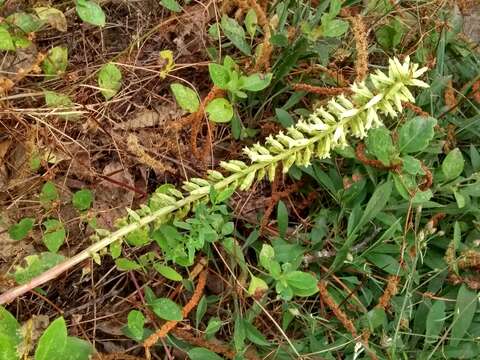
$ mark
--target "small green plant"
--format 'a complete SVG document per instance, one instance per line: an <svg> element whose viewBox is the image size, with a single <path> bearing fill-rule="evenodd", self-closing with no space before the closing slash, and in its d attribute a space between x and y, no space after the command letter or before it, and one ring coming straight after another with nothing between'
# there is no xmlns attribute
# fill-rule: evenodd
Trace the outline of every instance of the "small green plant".
<svg viewBox="0 0 480 360"><path fill-rule="evenodd" d="M340 19L336 18L339 14L341 9L342 3L340 0L331 0L329 7L329 11L324 13L321 17L321 24L313 28L310 24L306 23L302 23L302 30L310 39L314 41L318 39L323 37L330 38L338 37L344 35L348 31L349 25L347 21Z"/></svg>
<svg viewBox="0 0 480 360"><path fill-rule="evenodd" d="M30 341L26 333L28 326L25 330L10 313L4 308L0 306L0 359L5 360L18 360L27 358L31 358L35 360L62 360L69 359L88 360L94 351L93 347L87 342L78 338L68 336L65 320L61 317L54 320L45 330L40 337L33 353L33 357L29 356L29 352L30 346L24 343Z"/></svg>
<svg viewBox="0 0 480 360"><path fill-rule="evenodd" d="M259 262L262 267L268 271L269 276L275 280L275 287L276 291L283 300L291 300L294 296L307 297L315 294L318 290L317 285L318 281L316 277L308 273L296 270L295 269L293 264L289 262L281 264L275 259L275 252L272 246L264 244L259 255ZM250 287L249 292L254 293L257 291L265 290L265 283L257 278L253 278Z"/></svg>
<svg viewBox="0 0 480 360"><path fill-rule="evenodd" d="M207 105L206 110L211 121L223 123L231 121L234 115L234 110L232 104L236 103L238 99L244 99L248 97L245 91L256 92L263 90L270 85L272 78L272 73L263 74L257 73L247 76L243 75L240 71L238 66L231 57L226 56L222 65L214 63L209 64L209 70L210 76L215 86L228 92L229 96L229 100L222 98L215 99Z"/></svg>
<svg viewBox="0 0 480 360"><path fill-rule="evenodd" d="M60 219L50 218L44 219L40 224L33 218L25 217L9 227L8 234L12 240L17 241L26 239L32 232L36 226L41 227L42 235L42 242L49 252L41 252L37 254L27 256L24 260L24 264L16 265L12 274L18 284L23 284L64 260L64 256L58 253L67 238L67 232L63 223ZM80 214L84 221L90 220L85 216L92 205L93 199L93 193L87 189L82 189L73 194L71 200L73 206ZM55 203L60 201L60 195L54 183L48 180L42 187L40 193L39 200L48 215Z"/></svg>

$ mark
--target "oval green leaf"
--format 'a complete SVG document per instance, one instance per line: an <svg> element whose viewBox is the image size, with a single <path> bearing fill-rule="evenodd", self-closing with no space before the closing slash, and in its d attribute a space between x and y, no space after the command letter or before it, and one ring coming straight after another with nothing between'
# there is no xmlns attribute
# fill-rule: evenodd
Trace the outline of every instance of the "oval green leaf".
<svg viewBox="0 0 480 360"><path fill-rule="evenodd" d="M59 75L65 72L67 68L68 64L68 51L66 47L57 46L49 50L47 55L42 64L42 68L45 75L51 77Z"/></svg>
<svg viewBox="0 0 480 360"><path fill-rule="evenodd" d="M434 127L437 123L437 120L431 117L415 117L407 122L400 128L399 135L399 148L401 153L404 154L419 152L425 149L433 138L434 134Z"/></svg>
<svg viewBox="0 0 480 360"><path fill-rule="evenodd" d="M182 8L179 3L175 0L161 0L161 5L162 5L169 10L175 12L181 12L182 10Z"/></svg>
<svg viewBox="0 0 480 360"><path fill-rule="evenodd" d="M159 264L154 264L154 267L156 271L166 278L173 281L180 281L183 279L181 275L171 267L165 265Z"/></svg>
<svg viewBox="0 0 480 360"><path fill-rule="evenodd" d="M80 211L82 211L86 210L90 208L93 201L93 194L91 190L87 189L83 189L76 192L75 192L72 198L72 203L75 208Z"/></svg>
<svg viewBox="0 0 480 360"><path fill-rule="evenodd" d="M44 221L42 225L46 228L43 235L43 241L50 252L56 253L60 248L64 242L66 237L66 233L65 229L63 225L59 220L55 219L51 219Z"/></svg>
<svg viewBox="0 0 480 360"><path fill-rule="evenodd" d="M149 304L152 309L156 315L162 319L167 320L181 321L183 318L182 311L179 305L167 298L157 298L153 302Z"/></svg>
<svg viewBox="0 0 480 360"><path fill-rule="evenodd" d="M11 226L8 231L9 235L12 240L18 241L24 239L28 234L33 227L34 223L34 219L32 218L22 218L18 223Z"/></svg>
<svg viewBox="0 0 480 360"><path fill-rule="evenodd" d="M462 284L458 292L455 306L453 322L452 321L451 339L448 345L457 346L467 332L473 320L479 299L477 292L471 290L464 284Z"/></svg>
<svg viewBox="0 0 480 360"><path fill-rule="evenodd" d="M39 340L35 354L34 360L56 360L65 359L63 357L67 342L67 330L65 320L61 317L51 323L42 335Z"/></svg>
<svg viewBox="0 0 480 360"><path fill-rule="evenodd" d="M446 181L449 181L457 178L463 172L464 166L465 161L461 152L457 147L451 151L447 155L442 163L441 169Z"/></svg>
<svg viewBox="0 0 480 360"><path fill-rule="evenodd" d="M232 119L233 115L233 108L229 101L223 98L218 98L213 100L207 105L205 110L209 116L209 120L213 122L220 123L227 123Z"/></svg>
<svg viewBox="0 0 480 360"><path fill-rule="evenodd" d="M188 356L191 360L223 360L223 358L219 356L215 353L207 349L196 347L198 348L193 348L187 352Z"/></svg>
<svg viewBox="0 0 480 360"><path fill-rule="evenodd" d="M143 338L144 330L145 318L142 312L141 312L137 310L133 310L129 312L128 317L128 321L127 325L129 330L131 334L135 339L139 341Z"/></svg>
<svg viewBox="0 0 480 360"><path fill-rule="evenodd" d="M188 112L192 113L197 111L200 105L200 103L197 94L190 88L178 83L174 83L170 86L172 91L177 102L182 109Z"/></svg>
<svg viewBox="0 0 480 360"><path fill-rule="evenodd" d="M93 1L87 0L76 0L76 9L78 16L85 22L97 26L105 26L105 15L102 9L98 4Z"/></svg>
<svg viewBox="0 0 480 360"><path fill-rule="evenodd" d="M117 66L111 63L109 63L104 65L101 69L98 74L98 84L101 89L100 91L107 101L111 98L116 95L121 87L122 81L122 76L121 72Z"/></svg>

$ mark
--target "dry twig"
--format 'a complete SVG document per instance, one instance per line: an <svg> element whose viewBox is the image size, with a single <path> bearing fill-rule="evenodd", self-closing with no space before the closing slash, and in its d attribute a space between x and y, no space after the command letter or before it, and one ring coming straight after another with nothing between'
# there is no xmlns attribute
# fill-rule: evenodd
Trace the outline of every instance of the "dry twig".
<svg viewBox="0 0 480 360"><path fill-rule="evenodd" d="M200 273L198 282L194 292L191 298L186 305L182 308L182 317L186 318L191 311L196 307L203 293L205 287L207 276L208 270L204 270ZM150 348L156 344L160 339L168 335L169 332L176 327L179 321L172 320L167 322L157 331L145 340L143 344L144 346L147 359L151 359Z"/></svg>

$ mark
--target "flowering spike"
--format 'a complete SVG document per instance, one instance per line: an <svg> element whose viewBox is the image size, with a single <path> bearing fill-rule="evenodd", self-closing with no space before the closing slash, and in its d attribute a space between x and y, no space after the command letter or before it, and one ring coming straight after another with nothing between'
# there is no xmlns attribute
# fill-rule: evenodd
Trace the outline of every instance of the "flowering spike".
<svg viewBox="0 0 480 360"><path fill-rule="evenodd" d="M208 197L212 186L218 191L228 188L241 188L247 190L255 180L260 180L266 175L271 182L275 179L277 166L282 163L284 174L295 163L299 165L307 166L313 158L328 158L333 149L347 145L347 134L359 138L365 137L369 129L383 125L378 114L389 115L394 118L402 109L401 102L407 100L413 102L413 97L407 86L428 87L426 83L418 79L427 69L411 63L408 56L402 64L397 58L389 62L388 74L378 70L370 76L369 86L364 83L353 84L350 88L352 94L349 99L342 96L334 98L327 105L328 111L322 107L314 110L312 114L288 130L287 135L283 132L268 138L263 146L258 144L244 150L250 159L250 166L237 159L219 163L221 167L229 173L225 176L219 173L211 172L207 180L195 179L184 182L183 189L188 192L182 199L177 191L165 195L153 194L149 205L152 212L143 216L131 212L130 216L136 216L137 220L118 229L71 258L48 271L54 277L41 275L30 282L39 286L47 280L57 276L70 267L98 254L103 249L135 231L172 217L182 216L193 204ZM5 294L0 295L0 304L7 303L30 289L17 288Z"/></svg>

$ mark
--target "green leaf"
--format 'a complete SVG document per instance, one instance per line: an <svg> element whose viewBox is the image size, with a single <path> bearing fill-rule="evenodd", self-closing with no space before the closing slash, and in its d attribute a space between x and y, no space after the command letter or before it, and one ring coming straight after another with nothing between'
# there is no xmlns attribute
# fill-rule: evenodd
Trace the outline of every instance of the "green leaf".
<svg viewBox="0 0 480 360"><path fill-rule="evenodd" d="M421 165L421 162L417 159L409 155L406 155L401 158L402 162L402 169L406 172L411 175L423 174L424 172Z"/></svg>
<svg viewBox="0 0 480 360"><path fill-rule="evenodd" d="M252 56L250 45L247 43L244 29L240 26L236 20L231 18L226 15L224 15L221 20L221 27L226 37L243 53L248 56Z"/></svg>
<svg viewBox="0 0 480 360"><path fill-rule="evenodd" d="M465 161L461 152L458 148L456 148L450 151L443 161L441 166L442 172L445 176L445 180L448 181L455 179L463 172L464 166Z"/></svg>
<svg viewBox="0 0 480 360"><path fill-rule="evenodd" d="M425 149L433 138L434 134L434 126L437 124L437 120L431 117L426 118L424 117L415 117L402 126L399 131L399 148L401 153L404 154L419 152Z"/></svg>
<svg viewBox="0 0 480 360"><path fill-rule="evenodd" d="M20 325L13 315L8 311L4 307L0 306L0 335L4 335L5 337L9 338L12 344L16 345L20 343L21 339L19 333ZM1 357L0 355L0 359L2 359Z"/></svg>
<svg viewBox="0 0 480 360"><path fill-rule="evenodd" d="M221 328L222 324L221 320L215 317L211 317L213 318L210 318L207 326L205 330L206 337L209 338L211 337Z"/></svg>
<svg viewBox="0 0 480 360"><path fill-rule="evenodd" d="M265 244L263 244L259 255L259 259L260 263L265 269L269 270L270 268L271 263L274 259L275 253L274 254L274 249L271 245Z"/></svg>
<svg viewBox="0 0 480 360"><path fill-rule="evenodd" d="M181 321L183 318L182 311L179 305L167 298L159 298L148 304L155 314L162 319L167 320Z"/></svg>
<svg viewBox="0 0 480 360"><path fill-rule="evenodd" d="M207 302L205 295L203 295L198 304L196 309L195 316L195 327L198 328L200 323L207 310L208 305Z"/></svg>
<svg viewBox="0 0 480 360"><path fill-rule="evenodd" d="M62 245L66 237L66 233L65 229L63 225L59 220L53 219L45 220L42 225L46 228L43 234L43 241L46 246L50 252L56 253Z"/></svg>
<svg viewBox="0 0 480 360"><path fill-rule="evenodd" d="M115 263L118 269L122 271L139 270L143 267L142 266L136 262L125 258L119 258L115 260Z"/></svg>
<svg viewBox="0 0 480 360"><path fill-rule="evenodd" d="M366 138L366 142L367 150L385 165L388 166L395 152L395 147L394 147L390 133L388 129L384 127L372 129L368 132L368 137Z"/></svg>
<svg viewBox="0 0 480 360"><path fill-rule="evenodd" d="M243 83L241 87L241 89L254 92L260 91L264 89L269 86L273 76L271 73L264 74L266 75L256 73L251 75L247 77L242 77Z"/></svg>
<svg viewBox="0 0 480 360"><path fill-rule="evenodd" d="M245 27L247 30L248 34L252 37L255 35L258 21L257 22L257 17L256 13L254 9L250 8L247 13L245 17L244 24L245 22Z"/></svg>
<svg viewBox="0 0 480 360"><path fill-rule="evenodd" d="M400 43L405 32L405 29L400 21L395 18L390 24L384 25L379 28L375 33L376 38L378 42L383 48L390 49L397 47Z"/></svg>
<svg viewBox="0 0 480 360"><path fill-rule="evenodd" d="M98 83L101 93L107 101L117 94L121 87L122 83L122 74L118 67L115 64L109 63L103 66L100 70L98 74Z"/></svg>
<svg viewBox="0 0 480 360"><path fill-rule="evenodd" d="M62 113L58 115L67 120L77 120L80 114L76 113L73 108L74 104L70 98L66 95L57 92L45 90L44 93L46 105L51 108L56 109L54 110Z"/></svg>
<svg viewBox="0 0 480 360"><path fill-rule="evenodd" d="M65 259L62 255L54 253L48 252L43 252L43 253L27 256L24 260L26 264L24 267L20 266L15 267L14 277L16 282L20 284L25 284L33 278L39 275L63 261Z"/></svg>
<svg viewBox="0 0 480 360"><path fill-rule="evenodd" d="M470 158L472 165L473 171L477 172L480 171L480 154L473 144L470 144Z"/></svg>
<svg viewBox="0 0 480 360"><path fill-rule="evenodd" d="M57 76L65 72L67 68L68 64L68 51L66 47L56 46L49 50L46 57L42 64L43 73L49 77Z"/></svg>
<svg viewBox="0 0 480 360"><path fill-rule="evenodd" d="M266 282L260 278L256 277L252 275L251 278L250 284L248 289L248 293L253 296L259 293L261 294L266 291L268 290L268 286Z"/></svg>
<svg viewBox="0 0 480 360"><path fill-rule="evenodd" d="M299 296L306 297L315 294L318 290L316 277L309 273L304 272L300 271L293 271L288 273L285 277L285 279L288 285L292 290L294 295Z"/></svg>
<svg viewBox="0 0 480 360"><path fill-rule="evenodd" d="M288 227L288 211L283 201L279 200L277 207L277 221L279 233L280 237L285 237L286 232Z"/></svg>
<svg viewBox="0 0 480 360"><path fill-rule="evenodd" d="M6 28L0 26L0 50L7 51L14 51L16 48L14 44L13 40L10 34Z"/></svg>
<svg viewBox="0 0 480 360"><path fill-rule="evenodd" d="M341 11L342 1L340 0L330 0L328 16L331 18L333 18L337 16L340 12Z"/></svg>
<svg viewBox="0 0 480 360"><path fill-rule="evenodd" d="M362 227L370 221L374 219L380 211L382 211L388 202L392 191L392 181L387 181L377 187L368 202L364 212L360 220L358 225L356 227L357 229Z"/></svg>
<svg viewBox="0 0 480 360"><path fill-rule="evenodd" d="M42 27L42 22L37 16L23 12L18 12L8 16L5 20L10 25L19 29L25 33L32 33L37 31Z"/></svg>
<svg viewBox="0 0 480 360"><path fill-rule="evenodd" d="M105 26L105 15L102 9L96 2L88 0L76 0L76 9L77 13L81 20L92 25L97 26Z"/></svg>
<svg viewBox="0 0 480 360"><path fill-rule="evenodd" d="M262 346L269 346L271 345L266 339L263 335L255 326L244 320L244 325L247 339L256 344Z"/></svg>
<svg viewBox="0 0 480 360"><path fill-rule="evenodd" d="M233 108L229 101L223 98L218 98L213 100L206 106L205 110L209 116L209 120L216 123L224 123L228 122L232 119L233 115Z"/></svg>
<svg viewBox="0 0 480 360"><path fill-rule="evenodd" d="M170 280L175 281L182 281L183 277L176 271L171 267L156 263L154 266L155 270L161 274L161 275Z"/></svg>
<svg viewBox="0 0 480 360"><path fill-rule="evenodd" d="M386 314L384 309L377 307L367 312L369 313L365 314L371 332L372 332L378 327L386 323L387 319Z"/></svg>
<svg viewBox="0 0 480 360"><path fill-rule="evenodd" d="M441 300L436 300L433 304L428 313L426 321L426 331L425 335L426 335L425 343L435 343L438 341L438 337L443 328L444 323L445 319L445 302Z"/></svg>
<svg viewBox="0 0 480 360"><path fill-rule="evenodd" d="M131 310L128 315L128 320L127 324L128 328L129 329L132 336L138 341L142 340L144 332L145 317L144 317L143 313L137 310Z"/></svg>
<svg viewBox="0 0 480 360"><path fill-rule="evenodd" d="M63 359L74 360L89 360L94 351L93 347L86 341L75 337L67 337L67 342L65 348L64 354L63 355Z"/></svg>
<svg viewBox="0 0 480 360"><path fill-rule="evenodd" d="M75 192L72 198L72 203L75 208L80 211L82 211L86 210L90 208L93 201L93 194L91 190L87 189L83 189L76 192Z"/></svg>
<svg viewBox="0 0 480 360"><path fill-rule="evenodd" d="M4 308L0 305L0 360L18 360L17 347L21 343L20 330L20 326L14 316Z"/></svg>
<svg viewBox="0 0 480 360"><path fill-rule="evenodd" d="M431 189L428 189L424 191L416 191L414 196L412 198L412 204L419 205L420 205L428 201L433 197L433 193Z"/></svg>
<svg viewBox="0 0 480 360"><path fill-rule="evenodd" d="M109 248L112 259L116 259L121 255L122 247L122 242L123 241L119 240L111 244Z"/></svg>
<svg viewBox="0 0 480 360"><path fill-rule="evenodd" d="M195 112L199 109L200 103L197 94L190 88L178 83L175 83L170 85L172 91L174 95L177 102L182 109L191 113Z"/></svg>
<svg viewBox="0 0 480 360"><path fill-rule="evenodd" d="M332 271L338 268L344 261L350 251L350 249L357 236L358 229L362 229L367 223L375 218L383 209L389 201L392 190L392 183L389 179L387 182L382 184L377 187L370 199L361 218L349 235L337 254L330 268Z"/></svg>
<svg viewBox="0 0 480 360"><path fill-rule="evenodd" d="M47 181L43 186L41 190L40 196L39 198L42 205L50 205L50 203L58 199L59 197L57 190L54 183L50 181Z"/></svg>
<svg viewBox="0 0 480 360"><path fill-rule="evenodd" d="M12 240L18 241L23 239L26 237L33 227L35 220L36 219L30 218L22 218L18 223L11 226L8 231L9 235Z"/></svg>
<svg viewBox="0 0 480 360"><path fill-rule="evenodd" d="M393 275L402 274L403 272L400 267L400 265L397 260L393 257L389 255L381 253L371 253L366 255L366 259L372 263L377 267L382 270L388 273Z"/></svg>
<svg viewBox="0 0 480 360"><path fill-rule="evenodd" d="M226 89L228 83L230 79L230 76L228 71L224 66L217 64L213 63L209 63L209 73L214 85L221 89Z"/></svg>
<svg viewBox="0 0 480 360"><path fill-rule="evenodd" d="M207 349L198 347L196 347L191 349L187 352L188 356L191 360L223 360L223 358L219 356L215 353Z"/></svg>
<svg viewBox="0 0 480 360"><path fill-rule="evenodd" d="M66 347L67 341L67 330L66 326L65 321L62 316L51 323L39 339L34 358L36 360L64 360L64 352Z"/></svg>
<svg viewBox="0 0 480 360"><path fill-rule="evenodd" d="M175 0L161 0L161 5L162 5L169 10L175 12L181 12L182 10L182 8L179 3Z"/></svg>
<svg viewBox="0 0 480 360"><path fill-rule="evenodd" d="M278 121L284 128L288 128L288 127L293 125L294 123L293 117L285 110L281 108L276 108L275 110L275 114Z"/></svg>
<svg viewBox="0 0 480 360"><path fill-rule="evenodd" d="M324 23L322 19L322 26L321 24L322 32L323 36L328 37L339 37L347 32L349 25L347 21L336 19L332 19L334 20L328 20Z"/></svg>
<svg viewBox="0 0 480 360"><path fill-rule="evenodd" d="M462 284L458 292L455 306L453 322L452 323L451 338L448 345L456 346L464 336L472 323L473 318L475 314L479 296L476 292L471 290L464 284Z"/></svg>
<svg viewBox="0 0 480 360"><path fill-rule="evenodd" d="M130 245L133 246L142 246L147 244L151 241L149 235L149 231L147 227L142 227L131 232L127 235L125 237L126 242Z"/></svg>
<svg viewBox="0 0 480 360"><path fill-rule="evenodd" d="M225 236L228 235L232 234L234 230L234 223L230 221L228 222L227 222L222 225L221 234Z"/></svg>
<svg viewBox="0 0 480 360"><path fill-rule="evenodd" d="M19 356L17 352L17 346L7 334L0 332L0 360L18 360Z"/></svg>
<svg viewBox="0 0 480 360"><path fill-rule="evenodd" d="M244 320L237 315L235 318L234 331L234 336L233 336L235 351L239 351L243 350L246 337L246 330L244 324Z"/></svg>
<svg viewBox="0 0 480 360"><path fill-rule="evenodd" d="M66 18L62 11L51 7L36 7L34 9L38 17L43 21L47 23L55 29L62 32L66 32L68 28Z"/></svg>

